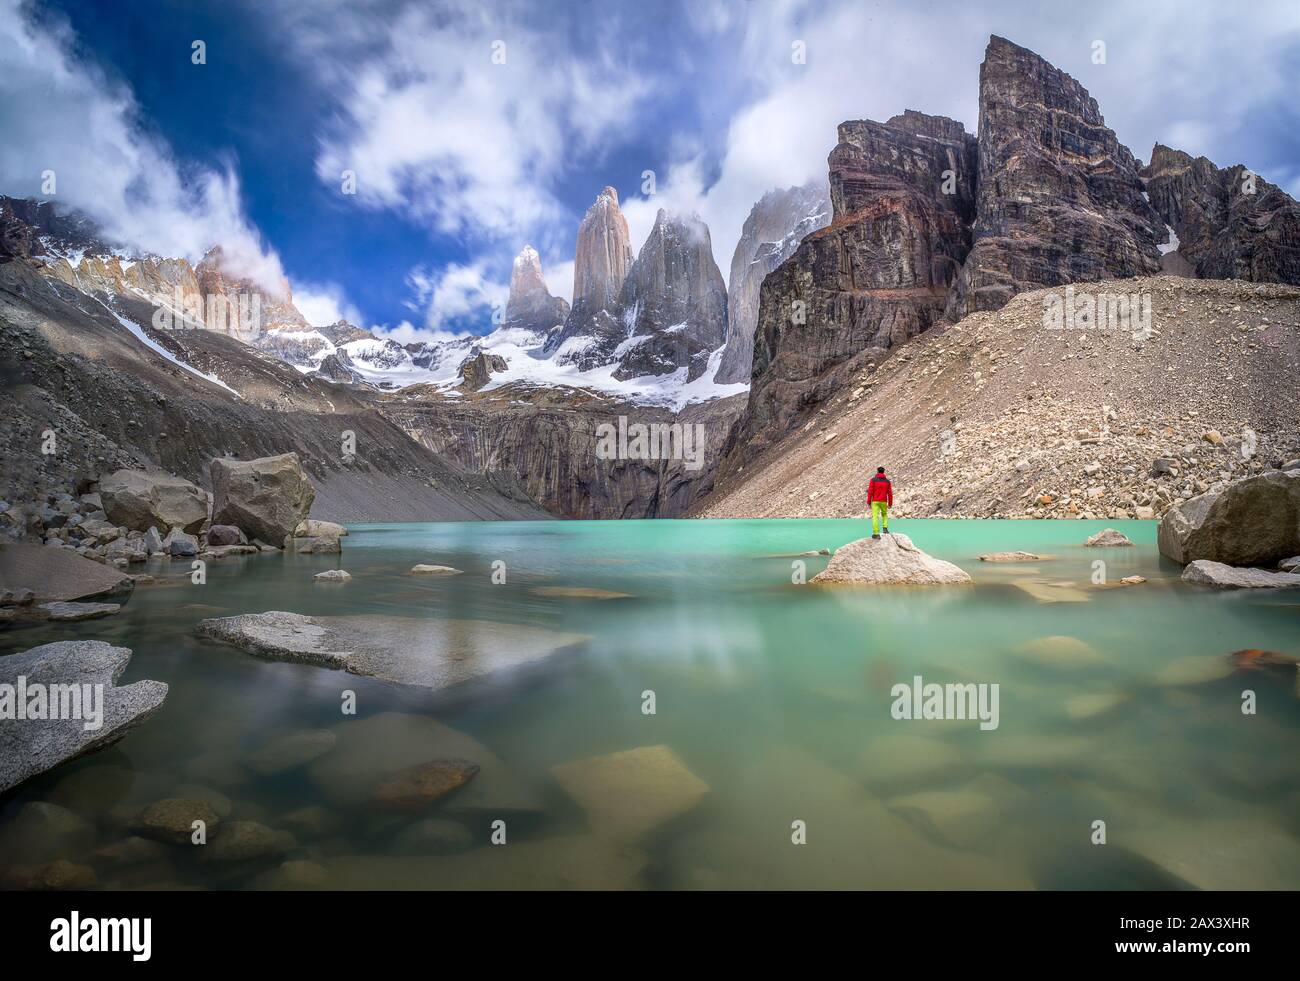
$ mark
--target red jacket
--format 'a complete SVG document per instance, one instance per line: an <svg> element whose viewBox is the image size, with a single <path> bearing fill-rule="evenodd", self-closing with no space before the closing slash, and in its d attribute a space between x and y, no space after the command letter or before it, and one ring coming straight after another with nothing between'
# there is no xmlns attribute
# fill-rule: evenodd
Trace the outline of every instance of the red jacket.
<svg viewBox="0 0 1300 981"><path fill-rule="evenodd" d="M887 476L883 474L876 474L869 480L868 503L882 501L892 507L893 502L892 495L892 485Z"/></svg>

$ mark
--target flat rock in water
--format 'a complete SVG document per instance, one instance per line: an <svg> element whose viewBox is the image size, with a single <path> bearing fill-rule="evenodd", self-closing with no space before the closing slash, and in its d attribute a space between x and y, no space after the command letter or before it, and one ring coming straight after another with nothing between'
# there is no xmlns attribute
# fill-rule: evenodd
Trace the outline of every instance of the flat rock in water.
<svg viewBox="0 0 1300 981"><path fill-rule="evenodd" d="M561 786L586 812L593 832L599 837L626 842L636 842L670 820L694 809L709 792L709 786L689 770L675 752L664 744L629 750L555 766L550 771Z"/></svg>
<svg viewBox="0 0 1300 981"><path fill-rule="evenodd" d="M130 659L131 651L99 641L82 640L51 643L0 658L0 683L17 686L20 675L29 689L34 684L51 685L102 686L102 725L95 729L85 729L94 719L18 719L0 726L0 793L73 758L109 745L123 738L130 729L152 716L162 704L169 689L163 682L144 680L123 687L115 687Z"/></svg>
<svg viewBox="0 0 1300 981"><path fill-rule="evenodd" d="M448 566L428 564L417 564L410 569L410 574L419 575L449 576L462 574L461 570Z"/></svg>
<svg viewBox="0 0 1300 981"><path fill-rule="evenodd" d="M490 621L410 618L379 615L312 617L282 611L203 620L195 627L198 635L230 644L257 656L343 669L351 673L436 690L543 659L558 651L587 639L586 635L557 632L535 627Z"/></svg>
<svg viewBox="0 0 1300 981"><path fill-rule="evenodd" d="M1239 568L1208 560L1196 560L1185 566L1181 577L1183 581L1223 588L1300 588L1300 573L1276 572L1251 568Z"/></svg>
<svg viewBox="0 0 1300 981"><path fill-rule="evenodd" d="M121 609L120 604L106 603L72 602L52 602L38 605L37 609L44 613L51 621L66 622L75 622L104 617L115 614Z"/></svg>
<svg viewBox="0 0 1300 981"><path fill-rule="evenodd" d="M34 592L36 602L53 602L101 599L129 595L134 585L130 577L110 566L84 558L70 548L50 548L28 543L0 544L0 590L9 589L16 593L26 587Z"/></svg>
<svg viewBox="0 0 1300 981"><path fill-rule="evenodd" d="M880 540L865 538L851 542L836 550L826 568L809 582L816 583L883 584L903 584L926 585L971 583L970 576L953 564L929 556L914 545L907 535L884 535Z"/></svg>
<svg viewBox="0 0 1300 981"><path fill-rule="evenodd" d="M326 582L346 582L351 581L352 577L349 573L343 570L328 570L317 574L313 577L315 581Z"/></svg>
<svg viewBox="0 0 1300 981"><path fill-rule="evenodd" d="M391 712L364 719L343 721L332 728L338 739L334 750L310 764L307 775L328 802L339 808L367 803L374 798L379 786L406 770L433 760L457 759L478 764L478 773L472 780L438 806L441 813L497 814L541 811L543 798L537 788L519 776L489 749L471 737L425 716Z"/></svg>
<svg viewBox="0 0 1300 981"><path fill-rule="evenodd" d="M1119 547L1130 546L1134 544L1127 536L1115 529L1108 528L1089 537L1083 544L1087 547Z"/></svg>
<svg viewBox="0 0 1300 981"><path fill-rule="evenodd" d="M980 561L989 562L1014 562L1037 561L1042 557L1034 553L1022 551L1004 551L980 555Z"/></svg>
<svg viewBox="0 0 1300 981"><path fill-rule="evenodd" d="M374 800L381 806L395 810L413 811L422 809L448 794L464 786L478 774L480 768L478 764L470 761L451 759L440 759L425 762L397 773L381 783L375 792Z"/></svg>
<svg viewBox="0 0 1300 981"><path fill-rule="evenodd" d="M629 598L631 594L595 588L577 587L544 586L531 588L529 592L536 595L547 597L594 599L603 600Z"/></svg>

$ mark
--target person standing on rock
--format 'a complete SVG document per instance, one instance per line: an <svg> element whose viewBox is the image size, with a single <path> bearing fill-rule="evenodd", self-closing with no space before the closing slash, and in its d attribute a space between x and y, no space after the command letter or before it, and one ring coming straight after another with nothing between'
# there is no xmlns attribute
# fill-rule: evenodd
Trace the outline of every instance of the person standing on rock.
<svg viewBox="0 0 1300 981"><path fill-rule="evenodd" d="M884 467L878 467L876 474L869 481L868 500L872 518L873 540L881 540L882 524L884 534L889 534L888 525L888 509L892 504L892 484L886 475Z"/></svg>

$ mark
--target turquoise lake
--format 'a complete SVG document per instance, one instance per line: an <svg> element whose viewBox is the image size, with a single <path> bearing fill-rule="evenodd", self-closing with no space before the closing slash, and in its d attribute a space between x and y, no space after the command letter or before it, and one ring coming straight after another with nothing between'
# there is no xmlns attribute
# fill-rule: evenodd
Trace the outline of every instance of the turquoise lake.
<svg viewBox="0 0 1300 981"><path fill-rule="evenodd" d="M117 616L87 623L10 628L0 635L0 654L66 638L98 638L134 651L124 682L151 677L172 686L162 710L115 746L37 777L0 800L0 865L65 858L94 867L101 888L271 888L313 883L332 888L967 889L1300 888L1300 702L1295 669L1235 670L1228 653L1250 647L1300 655L1300 596L1279 591L1215 591L1181 583L1178 567L1157 555L1154 522L896 520L892 529L974 577L969 586L861 588L804 585L829 559L791 554L840 546L870 531L851 520L656 521L352 525L341 556L262 555L209 562L207 584L192 585L186 561L131 567L152 574ZM438 693L321 668L269 661L194 636L199 619L272 609L315 615L371 614L523 625L582 638L542 661ZM156 799L199 796L212 800L225 821L253 821L285 834L275 855L216 862L200 848L173 844L126 859L111 849L128 837L132 815ZM553 768L642 747L666 747L708 792L633 840L601 834L598 814L674 800L682 780L668 773L616 776L580 802ZM493 758L478 776L489 803L470 808L457 791L415 814L376 805L370 783L446 743ZM998 728L983 732L976 720L894 720L890 689L919 675L928 683L998 684ZM303 730L331 730L333 747L312 761L263 773L258 750ZM16 819L30 801L54 801L85 820L80 832L55 841ZM1084 549L1085 537L1113 526L1136 542L1132 548ZM1046 556L1036 563L982 564L979 554L1019 548ZM407 573L416 562L451 565L464 574L430 579ZM346 568L351 583L315 583L314 572ZM343 691L355 692L356 715L342 713Z"/></svg>

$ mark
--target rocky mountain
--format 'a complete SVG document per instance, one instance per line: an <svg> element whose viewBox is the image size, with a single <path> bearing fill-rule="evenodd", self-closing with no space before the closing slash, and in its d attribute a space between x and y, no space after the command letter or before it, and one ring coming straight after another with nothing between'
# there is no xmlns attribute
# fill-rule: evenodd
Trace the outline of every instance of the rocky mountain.
<svg viewBox="0 0 1300 981"><path fill-rule="evenodd" d="M613 352L619 363L613 377L621 379L664 374L686 367L688 381L703 375L711 354L723 345L726 333L727 289L713 257L709 227L696 216L674 216L660 208L651 231L623 283L616 309L627 335Z"/></svg>
<svg viewBox="0 0 1300 981"><path fill-rule="evenodd" d="M1153 275L1177 259L1187 273L1300 283L1295 264L1295 203L1262 181L1249 201L1232 189L1241 171L1222 172L1158 147L1145 171L1105 124L1096 103L1078 82L1026 49L996 36L990 39L980 74L978 138L965 133L958 122L910 110L883 123L862 120L843 123L828 162L834 222L809 236L761 284L750 398L721 466L724 485L784 435L813 424L808 417L882 364L900 345L935 326L977 311L998 309L1025 289Z"/></svg>
<svg viewBox="0 0 1300 981"><path fill-rule="evenodd" d="M573 364L585 371L608 362L614 348L627 334L615 312L624 281L633 262L628 224L619 207L617 191L612 187L605 187L585 215L579 227L575 252L573 303L563 329L550 340L547 349L558 364Z"/></svg>
<svg viewBox="0 0 1300 981"><path fill-rule="evenodd" d="M866 362L881 360L889 349L933 325L943 315L947 294L970 247L975 162L974 141L956 121L909 112L886 122L852 121L839 126L840 141L829 157L833 223L807 236L787 261L766 277L762 284L749 403L736 440L750 454L789 429L800 412L840 389ZM954 194L944 194L945 172L955 173Z"/></svg>
<svg viewBox="0 0 1300 981"><path fill-rule="evenodd" d="M503 321L506 326L545 333L564 323L568 317L570 306L564 299L551 296L543 276L539 254L530 246L526 246L513 261L509 293Z"/></svg>
<svg viewBox="0 0 1300 981"><path fill-rule="evenodd" d="M825 184L810 184L805 186L771 190L751 208L733 255L728 283L727 328L724 352L714 380L720 383L749 383L752 364L754 335L757 326L760 288L765 277L787 259L807 235L829 223L831 215L829 191Z"/></svg>
<svg viewBox="0 0 1300 981"><path fill-rule="evenodd" d="M1168 240L1164 224L1145 197L1136 159L1105 124L1096 102L1079 82L1027 49L997 36L991 38L980 70L977 213L972 251L964 265L949 305L952 320L978 309L997 309L1019 291L1039 286L1153 274L1160 270L1157 245Z"/></svg>
<svg viewBox="0 0 1300 981"><path fill-rule="evenodd" d="M803 421L737 470L723 472L690 512L697 517L866 517L866 484L878 464L887 466L894 484L894 514L902 517L1031 518L1152 518L1217 486L1300 458L1300 401L1293 396L1300 369L1300 287L1162 276L1123 281L1121 288L1150 298L1152 334L1145 342L1121 330L1046 330L1042 313L1051 289L1020 293L998 311L982 311L924 332L874 369L867 365ZM1110 281L1073 286L1078 298L1096 302L1116 286Z"/></svg>
<svg viewBox="0 0 1300 981"><path fill-rule="evenodd" d="M6 399L7 423L0 437L0 498L11 503L42 501L48 495L90 485L101 475L121 468L165 470L207 487L210 459L231 456L249 459L297 451L317 487L316 515L337 520L467 519L542 516L545 512L522 494L504 494L482 476L467 472L418 445L382 414L364 392L312 377L238 340L234 335L178 318L168 330L152 325L160 305L156 275L187 272L182 260L124 259L115 253L87 252L93 243L70 234L55 247L40 229L18 230L9 220L5 254L0 257L0 374ZM348 459L341 440L346 431L354 435L357 452ZM5 215L18 217L22 211L9 205Z"/></svg>
<svg viewBox="0 0 1300 981"><path fill-rule="evenodd" d="M1149 165L1141 172L1152 205L1174 233L1175 255L1185 260L1198 278L1239 278L1257 282L1300 283L1300 204L1280 189L1254 174L1241 165L1220 169L1205 157L1194 158L1183 152L1156 143Z"/></svg>

